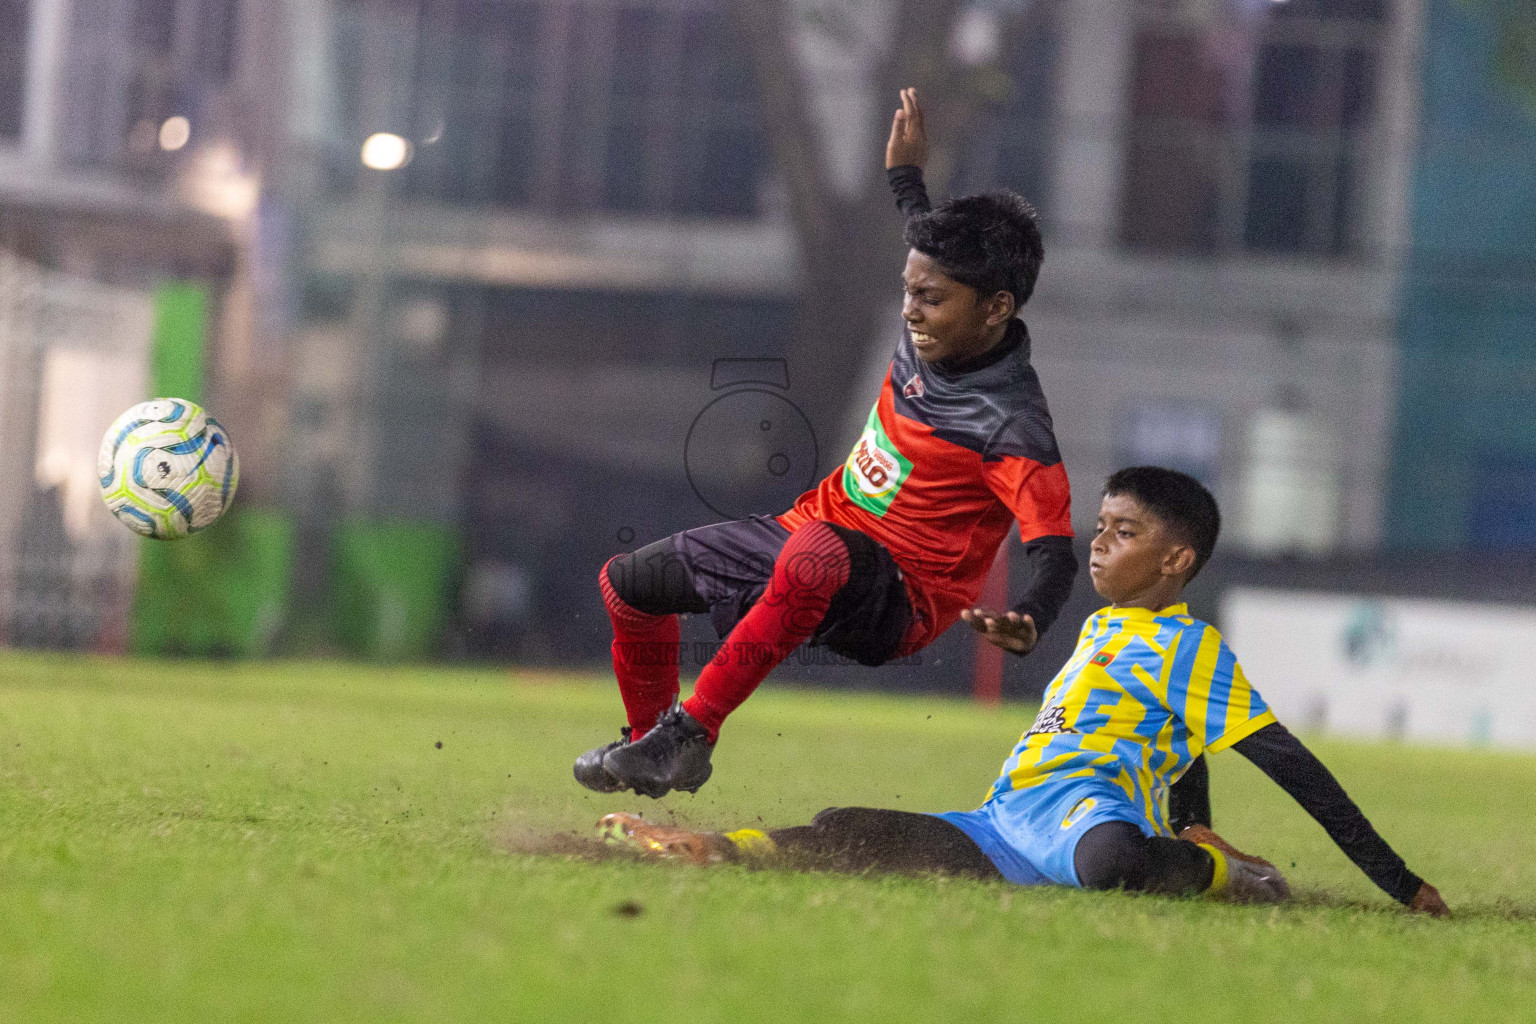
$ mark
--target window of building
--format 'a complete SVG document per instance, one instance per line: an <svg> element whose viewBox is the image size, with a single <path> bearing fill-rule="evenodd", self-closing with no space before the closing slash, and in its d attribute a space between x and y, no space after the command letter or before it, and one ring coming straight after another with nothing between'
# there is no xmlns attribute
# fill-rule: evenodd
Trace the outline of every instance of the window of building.
<svg viewBox="0 0 1536 1024"><path fill-rule="evenodd" d="M687 72L673 110L681 145L675 168L676 180L669 212L745 216L755 211L759 179L768 165L767 145L756 117L754 86L748 57L736 40L723 13L700 11L686 16L682 52L700 57L685 62Z"/></svg>
<svg viewBox="0 0 1536 1024"><path fill-rule="evenodd" d="M534 126L534 107L539 71L540 9L531 4L458 3L424 5L408 95L403 95L405 132L416 142L416 158L405 170L401 185L407 197L469 205L524 205L533 197L534 154L540 141Z"/></svg>
<svg viewBox="0 0 1536 1024"><path fill-rule="evenodd" d="M23 129L28 65L27 43L29 32L30 0L0 0L0 140L14 141L20 138Z"/></svg>
<svg viewBox="0 0 1536 1024"><path fill-rule="evenodd" d="M96 164L131 163L139 167L152 166L166 157L158 143L160 126L173 114L189 118L194 140L228 128L226 106L220 101L232 75L236 50L240 0L95 0L74 9L68 24L65 64L71 71L61 79L64 98L60 145L68 160ZM0 26L0 50L9 36ZM0 57L0 76L7 61Z"/></svg>
<svg viewBox="0 0 1536 1024"><path fill-rule="evenodd" d="M1027 14L1009 26L1009 47L1004 64L1004 76L989 82L995 98L982 109L971 144L963 157L951 190L956 195L996 188L1007 188L1024 196L1043 212L1046 208L1055 107L1054 102L1060 37L1051 4L1030 5Z"/></svg>
<svg viewBox="0 0 1536 1024"><path fill-rule="evenodd" d="M132 0L128 36L123 50L127 55L128 75L125 84L126 109L121 130L109 142L113 153L126 138L132 148L152 153L159 126L171 114L190 112L180 108L175 68L175 53L177 12L175 0Z"/></svg>
<svg viewBox="0 0 1536 1024"><path fill-rule="evenodd" d="M1122 238L1131 246L1164 251L1213 252L1241 250L1335 256L1356 254L1362 246L1357 228L1361 184L1372 172L1369 148L1384 24L1381 0L1290 0L1258 6L1229 0L1213 5L1185 0L1144 0L1140 6L1130 98L1131 123L1121 217Z"/></svg>
<svg viewBox="0 0 1536 1024"><path fill-rule="evenodd" d="M194 24L195 40L192 57L197 69L197 78L210 85L223 86L229 82L233 74L238 36L239 12L238 0L201 0L197 5Z"/></svg>
<svg viewBox="0 0 1536 1024"><path fill-rule="evenodd" d="M415 159L397 179L400 198L453 204L662 215L752 216L768 160L756 110L748 63L735 40L728 19L713 5L626 6L569 2L491 3L484 0L352 0L340 13L335 58L339 104L331 185L343 195L356 186L356 148L371 131L390 130L412 137Z"/></svg>
<svg viewBox="0 0 1536 1024"><path fill-rule="evenodd" d="M654 9L631 8L619 11L615 21L613 70L605 130L604 203L615 211L640 212L667 204L668 158L675 150L675 140L662 138L661 132L676 126L676 118L669 116L671 107L681 101L682 41L676 20Z"/></svg>

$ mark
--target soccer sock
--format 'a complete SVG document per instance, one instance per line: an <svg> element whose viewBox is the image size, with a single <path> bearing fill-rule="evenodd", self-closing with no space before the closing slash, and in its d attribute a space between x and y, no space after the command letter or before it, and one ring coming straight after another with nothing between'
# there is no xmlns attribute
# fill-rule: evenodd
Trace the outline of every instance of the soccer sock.
<svg viewBox="0 0 1536 1024"><path fill-rule="evenodd" d="M736 625L716 657L702 669L692 696L683 704L688 713L707 729L712 744L725 718L746 700L769 672L815 631L825 617L835 595L848 582L851 566L847 544L826 524L816 520L792 534L780 552L765 593Z"/></svg>
<svg viewBox="0 0 1536 1024"><path fill-rule="evenodd" d="M660 714L668 708L679 693L679 653L680 631L677 615L654 615L639 611L622 600L613 588L606 563L600 573L600 588L615 633L612 648L613 665L633 738L638 739L653 726Z"/></svg>
<svg viewBox="0 0 1536 1024"><path fill-rule="evenodd" d="M724 833L723 838L730 842L740 854L750 859L764 859L777 854L777 844L771 836L760 830L747 828Z"/></svg>
<svg viewBox="0 0 1536 1024"><path fill-rule="evenodd" d="M1210 885L1206 888L1205 893L1214 895L1220 893L1226 888L1228 877L1228 864L1226 854L1218 848L1212 845L1204 843L1198 843L1199 848L1207 852L1211 857L1214 863L1212 878Z"/></svg>

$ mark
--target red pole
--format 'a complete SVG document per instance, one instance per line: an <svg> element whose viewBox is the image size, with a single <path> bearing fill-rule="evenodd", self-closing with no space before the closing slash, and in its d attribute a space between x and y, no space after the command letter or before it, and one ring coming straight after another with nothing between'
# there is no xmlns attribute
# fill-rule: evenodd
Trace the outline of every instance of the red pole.
<svg viewBox="0 0 1536 1024"><path fill-rule="evenodd" d="M1001 704L1004 650L990 643L979 632L976 636L977 647L974 666L973 693L977 702L994 707ZM1006 539L1000 546L977 601L980 606L991 611L1002 612L1007 610L1008 579L1010 539Z"/></svg>

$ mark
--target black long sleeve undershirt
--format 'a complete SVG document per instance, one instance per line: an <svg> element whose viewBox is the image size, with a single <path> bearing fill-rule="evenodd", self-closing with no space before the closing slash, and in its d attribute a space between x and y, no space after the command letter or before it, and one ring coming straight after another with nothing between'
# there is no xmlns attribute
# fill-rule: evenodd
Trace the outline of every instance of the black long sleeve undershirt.
<svg viewBox="0 0 1536 1024"><path fill-rule="evenodd" d="M1391 897L1406 905L1413 901L1423 880L1408 869L1404 861L1381 837L1324 764L1281 724L1272 722L1232 746L1282 788L1315 819L1358 868ZM1206 795L1206 816L1209 823L1208 799Z"/></svg>
<svg viewBox="0 0 1536 1024"><path fill-rule="evenodd" d="M1023 544L1023 557L1029 569L1029 579L1022 597L1012 605L1012 610L1020 614L1031 616L1041 637L1054 621L1071 593L1078 568L1078 562L1073 551L1071 539L1063 536L1045 536Z"/></svg>
<svg viewBox="0 0 1536 1024"><path fill-rule="evenodd" d="M888 182L895 196L898 208L906 218L930 211L931 205L923 179L923 172L921 168L913 165L903 165L887 170Z"/></svg>

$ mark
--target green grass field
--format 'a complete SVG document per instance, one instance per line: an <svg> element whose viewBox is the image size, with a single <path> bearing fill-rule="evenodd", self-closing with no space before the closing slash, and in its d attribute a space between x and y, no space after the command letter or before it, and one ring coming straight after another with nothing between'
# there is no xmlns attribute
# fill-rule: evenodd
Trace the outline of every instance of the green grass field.
<svg viewBox="0 0 1536 1024"><path fill-rule="evenodd" d="M1448 922L1409 917L1368 884L1303 813L1235 753L1213 759L1216 826L1234 841L1281 862L1305 902L1274 909L944 880L711 869L563 857L549 837L586 832L603 812L640 809L700 825L795 824L832 803L937 810L976 805L1031 709L764 689L727 726L710 785L656 802L586 793L569 778L571 757L618 726L617 695L602 681L465 670L382 670L322 664L180 665L0 653L0 1021L914 1021L1239 1020L1536 1021L1536 757L1331 743L1316 746L1377 825L1460 914Z"/></svg>

